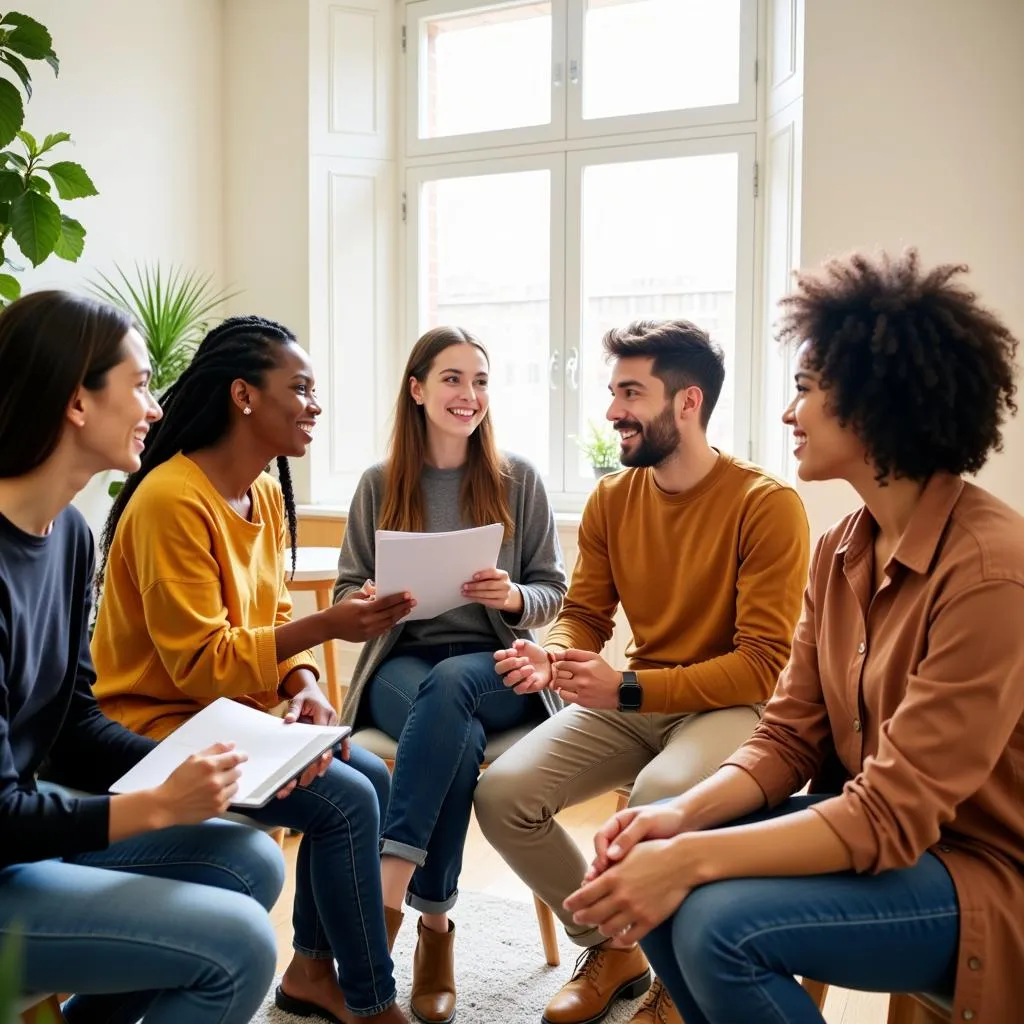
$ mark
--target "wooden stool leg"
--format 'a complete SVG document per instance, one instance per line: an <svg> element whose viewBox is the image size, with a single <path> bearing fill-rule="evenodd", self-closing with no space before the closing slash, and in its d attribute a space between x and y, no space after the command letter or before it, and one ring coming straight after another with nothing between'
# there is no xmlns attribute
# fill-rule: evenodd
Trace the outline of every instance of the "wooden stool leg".
<svg viewBox="0 0 1024 1024"><path fill-rule="evenodd" d="M534 900L537 918L542 940L546 961L551 966L560 966L560 953L558 947L556 925L554 916L549 906L534 894Z"/></svg>
<svg viewBox="0 0 1024 1024"><path fill-rule="evenodd" d="M323 646L327 683L327 696L331 705L340 716L341 711L342 699L340 683L338 678L336 657L335 642L332 640L324 642ZM331 586L315 590L316 605L319 611L325 610L331 606Z"/></svg>
<svg viewBox="0 0 1024 1024"><path fill-rule="evenodd" d="M823 1009L828 989L828 985L805 977L802 981L802 986L814 1001L819 1010Z"/></svg>
<svg viewBox="0 0 1024 1024"><path fill-rule="evenodd" d="M890 995L887 1020L887 1024L918 1024L918 1020L925 1020L924 1016L919 1018L917 1005L914 999L908 995L895 993Z"/></svg>
<svg viewBox="0 0 1024 1024"><path fill-rule="evenodd" d="M28 1009L21 1017L22 1024L64 1024L65 1019L62 1015L59 997L55 994L50 996L45 1000Z"/></svg>
<svg viewBox="0 0 1024 1024"><path fill-rule="evenodd" d="M624 810L628 805L629 795L622 792L618 792L617 797L616 812Z"/></svg>

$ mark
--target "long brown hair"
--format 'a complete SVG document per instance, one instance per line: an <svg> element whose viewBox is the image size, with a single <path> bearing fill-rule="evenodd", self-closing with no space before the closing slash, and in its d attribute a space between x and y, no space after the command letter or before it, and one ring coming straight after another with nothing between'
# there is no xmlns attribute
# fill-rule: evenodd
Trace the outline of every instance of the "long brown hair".
<svg viewBox="0 0 1024 1024"><path fill-rule="evenodd" d="M427 452L426 411L413 400L410 388L411 377L424 383L439 354L452 345L468 344L478 349L489 364L489 355L480 340L464 329L456 327L435 327L421 336L409 354L396 404L386 466L386 487L379 525L381 529L417 532L424 531L425 519L421 475ZM486 414L468 441L468 456L460 494L461 510L466 521L474 527L501 522L507 539L515 530L506 492L507 464L496 447L491 419Z"/></svg>

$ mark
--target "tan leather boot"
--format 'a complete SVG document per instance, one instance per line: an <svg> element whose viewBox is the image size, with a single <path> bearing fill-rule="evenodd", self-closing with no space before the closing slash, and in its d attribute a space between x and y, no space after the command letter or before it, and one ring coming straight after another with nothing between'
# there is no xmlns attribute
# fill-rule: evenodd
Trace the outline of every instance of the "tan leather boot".
<svg viewBox="0 0 1024 1024"><path fill-rule="evenodd" d="M423 927L421 919L417 925L417 943L414 954L412 984L410 1006L415 1017L426 1024L450 1024L455 1020L456 998L454 972L454 949L455 927L453 922L449 921L449 929L445 935Z"/></svg>
<svg viewBox="0 0 1024 1024"><path fill-rule="evenodd" d="M630 1020L630 1024L684 1024L684 1023L667 990L657 977L648 991L644 1001Z"/></svg>
<svg viewBox="0 0 1024 1024"><path fill-rule="evenodd" d="M389 954L393 951L394 945L399 931L404 919L404 914L399 910L385 906L384 909Z"/></svg>
<svg viewBox="0 0 1024 1024"><path fill-rule="evenodd" d="M623 951L604 944L586 949L579 957L572 977L549 1002L542 1016L543 1024L596 1024L608 1014L615 1000L637 998L651 986L651 975L648 963L638 945Z"/></svg>

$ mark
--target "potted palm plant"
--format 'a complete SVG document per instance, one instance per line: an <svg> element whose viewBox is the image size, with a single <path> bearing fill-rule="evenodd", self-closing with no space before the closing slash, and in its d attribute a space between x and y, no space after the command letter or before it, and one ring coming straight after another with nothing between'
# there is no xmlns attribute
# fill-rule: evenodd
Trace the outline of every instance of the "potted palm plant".
<svg viewBox="0 0 1024 1024"><path fill-rule="evenodd" d="M165 270L158 264L136 266L132 278L115 264L117 281L100 273L99 281L91 283L91 289L99 298L125 309L135 320L146 343L153 373L151 387L158 396L172 386L189 363L198 344L207 331L215 310L224 302L239 293L215 289L211 276L173 266ZM121 488L122 480L110 483L109 493L114 496Z"/></svg>
<svg viewBox="0 0 1024 1024"><path fill-rule="evenodd" d="M590 464L597 479L620 468L619 454L620 448L618 439L614 431L606 426L598 427L590 420L586 437L582 439L577 438L577 445Z"/></svg>

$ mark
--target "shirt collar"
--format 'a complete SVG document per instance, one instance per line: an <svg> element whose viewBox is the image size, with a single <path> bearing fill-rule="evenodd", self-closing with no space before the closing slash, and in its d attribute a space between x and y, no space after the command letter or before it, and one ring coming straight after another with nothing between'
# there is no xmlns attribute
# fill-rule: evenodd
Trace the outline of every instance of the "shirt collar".
<svg viewBox="0 0 1024 1024"><path fill-rule="evenodd" d="M907 526L891 558L915 573L923 574L929 570L954 508L964 489L964 481L957 475L946 473L936 473L929 479ZM849 520L836 551L836 557L842 559L845 564L853 563L866 551L873 541L877 525L866 506L862 506Z"/></svg>

